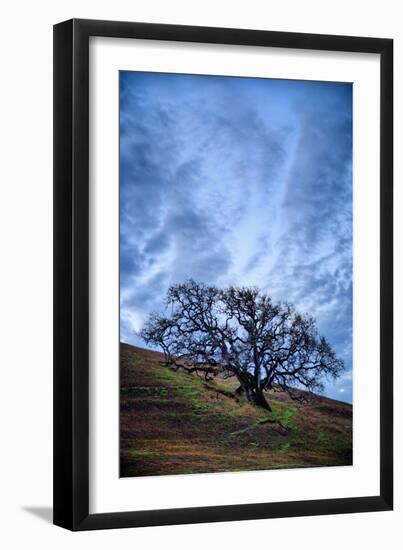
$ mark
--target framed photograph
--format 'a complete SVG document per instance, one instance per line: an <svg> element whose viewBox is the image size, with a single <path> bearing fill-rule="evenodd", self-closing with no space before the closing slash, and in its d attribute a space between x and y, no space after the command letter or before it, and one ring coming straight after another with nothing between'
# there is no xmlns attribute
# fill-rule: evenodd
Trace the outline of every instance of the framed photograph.
<svg viewBox="0 0 403 550"><path fill-rule="evenodd" d="M393 41L386 39L72 19L54 26L54 524L73 530L82 530L392 510L393 503L393 218Z"/></svg>

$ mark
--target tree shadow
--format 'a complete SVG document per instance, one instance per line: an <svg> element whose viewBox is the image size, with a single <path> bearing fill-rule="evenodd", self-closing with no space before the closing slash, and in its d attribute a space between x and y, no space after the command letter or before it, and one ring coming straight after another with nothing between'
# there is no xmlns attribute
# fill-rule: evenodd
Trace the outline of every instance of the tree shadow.
<svg viewBox="0 0 403 550"><path fill-rule="evenodd" d="M53 521L53 508L49 506L48 507L44 506L25 506L21 508L26 512L31 514L48 523L52 523Z"/></svg>

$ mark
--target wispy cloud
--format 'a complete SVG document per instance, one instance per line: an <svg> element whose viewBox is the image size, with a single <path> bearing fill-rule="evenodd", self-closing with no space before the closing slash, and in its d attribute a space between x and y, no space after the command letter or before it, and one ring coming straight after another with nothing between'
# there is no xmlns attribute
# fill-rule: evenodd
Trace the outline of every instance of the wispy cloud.
<svg viewBox="0 0 403 550"><path fill-rule="evenodd" d="M219 284L254 284L316 316L320 328L346 362L346 376L327 386L328 395L351 400L352 276L352 121L351 86L347 84L122 72L120 77L121 125L120 164L121 209L121 338L127 342L140 343L135 334L150 311L161 309L168 285L189 278Z"/></svg>

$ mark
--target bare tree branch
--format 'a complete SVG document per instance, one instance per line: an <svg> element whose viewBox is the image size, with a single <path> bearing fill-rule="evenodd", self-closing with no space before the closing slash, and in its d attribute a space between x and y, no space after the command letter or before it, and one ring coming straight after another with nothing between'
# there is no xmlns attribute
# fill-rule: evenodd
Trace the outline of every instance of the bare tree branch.
<svg viewBox="0 0 403 550"><path fill-rule="evenodd" d="M240 384L238 394L244 394L250 402L271 410L263 391L270 389L280 389L287 392L293 399L302 399L302 394L295 389L304 388L310 392L323 391L323 378L327 376L337 378L345 367L325 338L318 334L315 321L311 316L298 313L290 304L273 303L271 298L256 288L232 287L220 289L190 280L185 283L171 286L167 294L167 307L171 315L151 314L140 334L147 343L159 346L164 352L167 364L204 377L206 381L221 373L225 376L235 376Z"/></svg>

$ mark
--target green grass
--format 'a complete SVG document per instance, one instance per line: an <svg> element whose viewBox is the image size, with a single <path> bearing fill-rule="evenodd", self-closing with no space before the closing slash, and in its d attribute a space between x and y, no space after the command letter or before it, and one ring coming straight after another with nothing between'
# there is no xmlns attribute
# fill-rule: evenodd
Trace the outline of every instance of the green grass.
<svg viewBox="0 0 403 550"><path fill-rule="evenodd" d="M233 379L218 378L207 382L203 379L162 365L162 355L123 344L121 350L120 433L120 459L122 476L134 476L188 473L347 465L352 462L352 409L350 405L322 398L315 404L297 404L280 391L266 394L273 410L272 414L251 405L244 399L234 395L238 383Z"/></svg>
<svg viewBox="0 0 403 550"><path fill-rule="evenodd" d="M280 445L280 451L283 453L287 453L289 451L291 444L290 442L287 442Z"/></svg>
<svg viewBox="0 0 403 550"><path fill-rule="evenodd" d="M296 407L277 407L273 409L273 415L272 413L273 418L279 421L283 425L290 429L297 429L297 423L292 420L298 410Z"/></svg>

